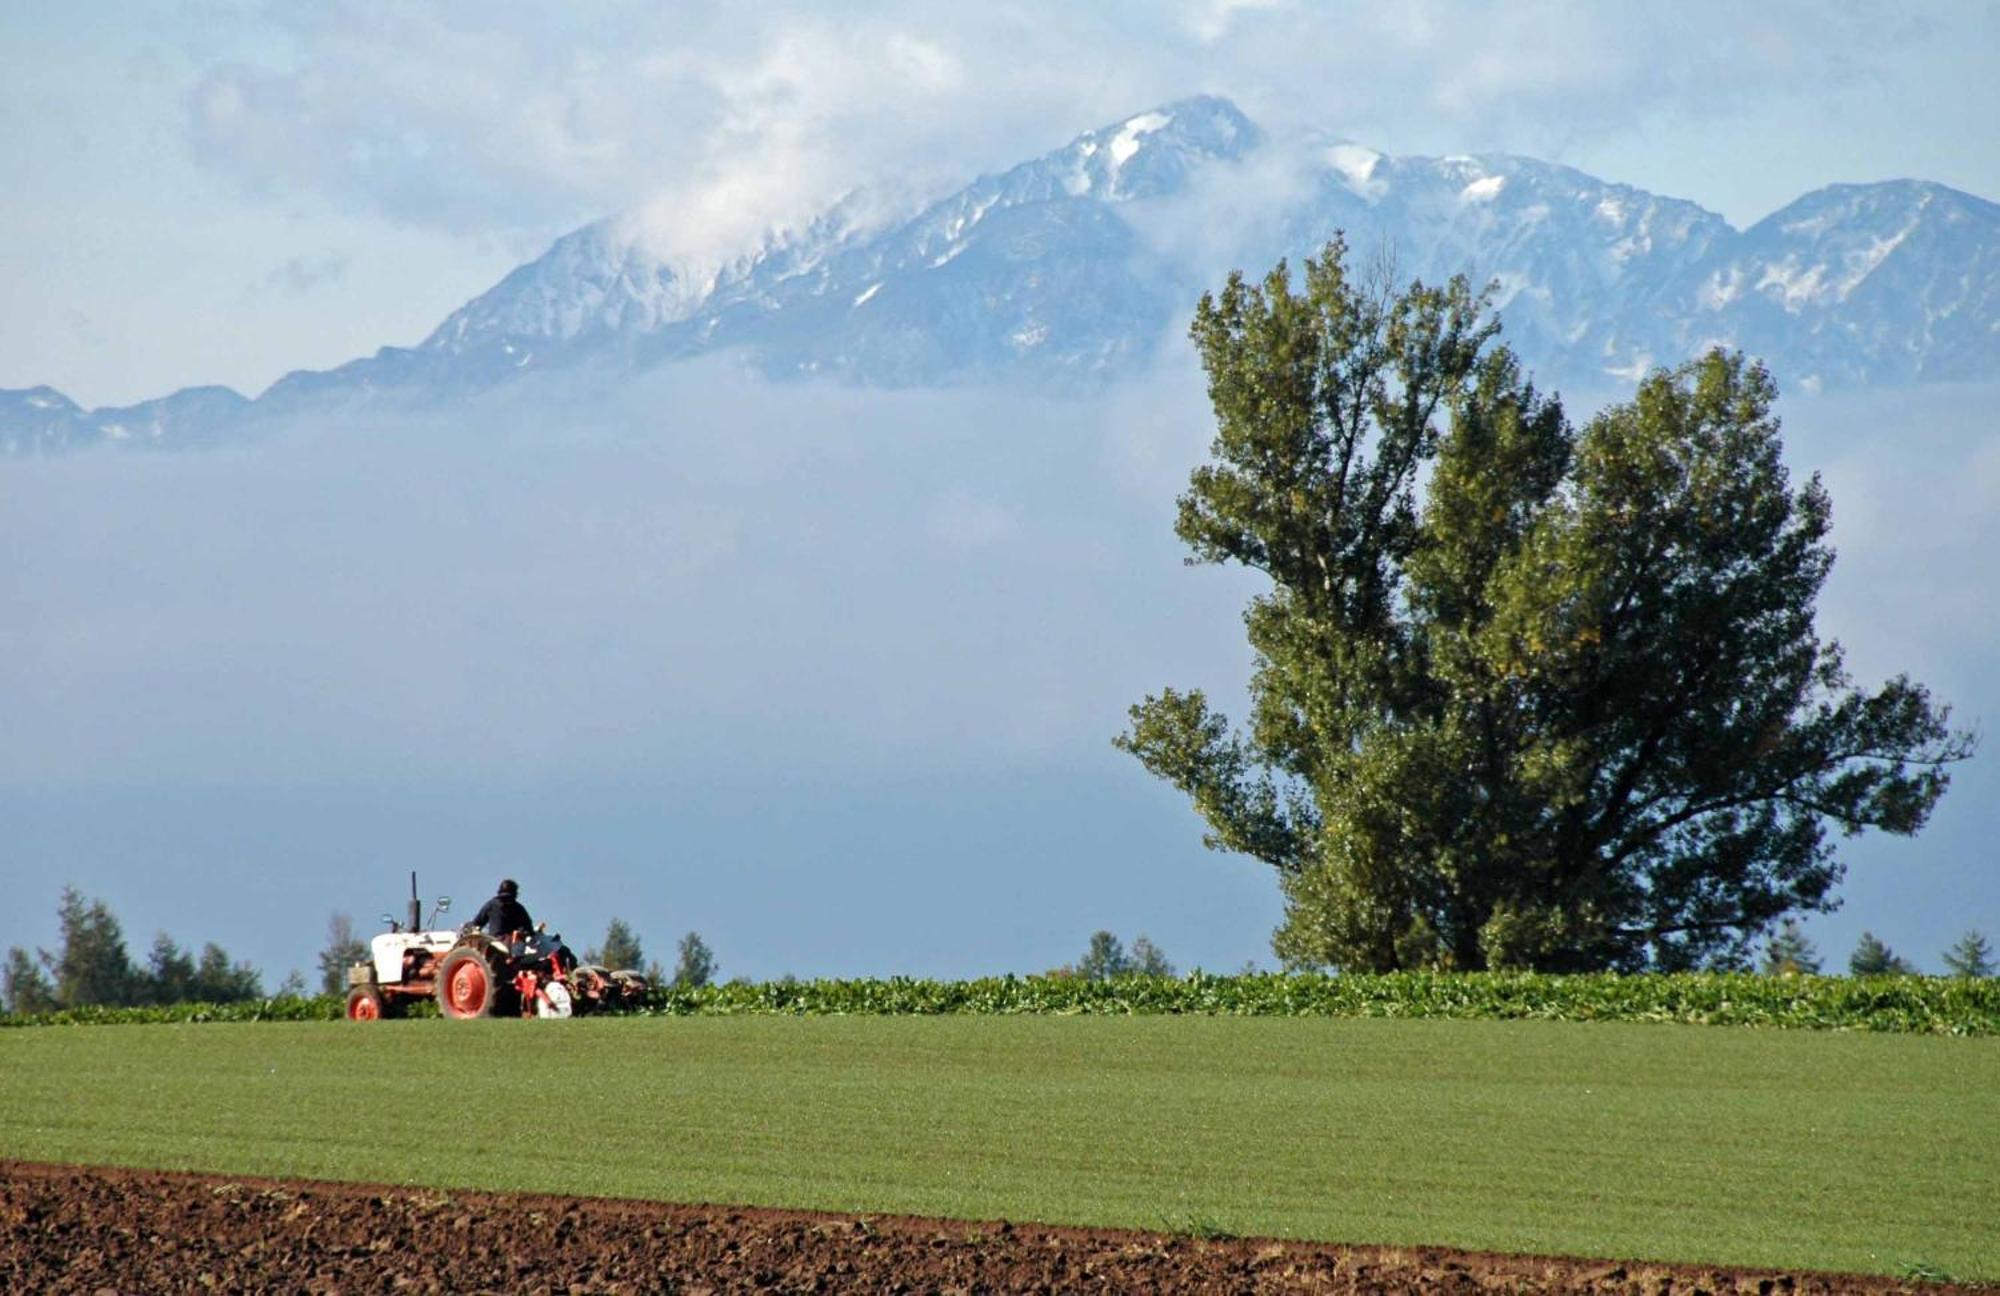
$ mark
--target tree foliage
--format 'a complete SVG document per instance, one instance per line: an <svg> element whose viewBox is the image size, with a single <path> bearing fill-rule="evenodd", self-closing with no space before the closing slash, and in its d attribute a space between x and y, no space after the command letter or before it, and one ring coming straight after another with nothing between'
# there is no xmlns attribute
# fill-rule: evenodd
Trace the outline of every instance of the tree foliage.
<svg viewBox="0 0 2000 1296"><path fill-rule="evenodd" d="M196 964L195 977L190 998L200 1002L220 1004L263 998L260 972L246 962L233 962L224 949L213 941L204 944Z"/></svg>
<svg viewBox="0 0 2000 1296"><path fill-rule="evenodd" d="M53 986L38 961L22 947L11 947L8 952L4 972L4 982L0 984L0 997L8 1014L31 1015L55 1011L58 1007Z"/></svg>
<svg viewBox="0 0 2000 1296"><path fill-rule="evenodd" d="M1963 937L1944 953L1942 961L1949 974L1956 977L1983 978L1994 976L1996 970L1992 949L1984 936L1975 930L1966 932Z"/></svg>
<svg viewBox="0 0 2000 1296"><path fill-rule="evenodd" d="M347 976L350 966L370 958L369 945L357 937L350 914L336 911L329 915L326 945L317 957L321 993L333 995L344 994L347 990Z"/></svg>
<svg viewBox="0 0 2000 1296"><path fill-rule="evenodd" d="M1767 975L1805 975L1818 974L1821 970L1821 963L1815 947L1803 934L1796 922L1787 920L1769 940L1761 970Z"/></svg>
<svg viewBox="0 0 2000 1296"><path fill-rule="evenodd" d="M193 957L179 947L165 931L157 933L148 961L145 1002L157 1004L170 1004L197 999L197 967Z"/></svg>
<svg viewBox="0 0 2000 1296"><path fill-rule="evenodd" d="M614 969L638 969L645 966L640 939L623 920L614 916L609 923L602 947L586 949L583 961Z"/></svg>
<svg viewBox="0 0 2000 1296"><path fill-rule="evenodd" d="M64 888L58 905L59 949L54 955L43 954L43 962L51 972L57 1004L64 1009L86 1005L127 1005L144 999L142 978L131 962L118 921L102 900L87 900L73 888Z"/></svg>
<svg viewBox="0 0 2000 1296"><path fill-rule="evenodd" d="M1126 976L1173 977L1176 971L1161 949L1143 934L1137 936L1128 951L1118 937L1109 931L1101 930L1092 934L1085 952L1073 969L1072 974L1085 980L1106 981Z"/></svg>
<svg viewBox="0 0 2000 1296"><path fill-rule="evenodd" d="M689 988L707 986L715 979L718 968L713 952L697 932L691 930L684 935L678 945L677 961L671 981L675 986Z"/></svg>
<svg viewBox="0 0 2000 1296"><path fill-rule="evenodd" d="M1135 938L1129 953L1129 970L1134 974L1151 977L1174 977L1177 971L1160 948L1143 933Z"/></svg>
<svg viewBox="0 0 2000 1296"><path fill-rule="evenodd" d="M1338 240L1295 281L1282 263L1257 285L1237 274L1198 306L1192 333L1206 370L1218 435L1179 502L1176 529L1197 563L1241 563L1271 580L1243 615L1254 657L1248 725L1237 730L1197 691L1167 690L1136 705L1119 745L1187 794L1208 825L1208 845L1257 858L1277 870L1287 909L1273 946L1287 965L1382 970L1405 968L1668 969L1743 962L1755 937L1788 914L1829 908L1841 872L1827 830L1917 832L1971 744L1921 686L1899 677L1870 693L1852 687L1838 645L1816 638L1812 606L1831 565L1828 498L1816 477L1794 491L1784 467L1769 375L1722 352L1642 382L1636 396L1576 429L1495 339L1486 299L1461 279L1399 291L1350 279Z"/></svg>
<svg viewBox="0 0 2000 1296"><path fill-rule="evenodd" d="M33 958L20 948L9 949L5 973L5 992L10 1011L19 1012L172 1004L194 1001L218 1004L262 997L260 974L248 963L232 962L222 947L209 942L197 957L184 950L165 932L157 933L143 968L132 963L117 919L103 901L87 899L73 888L64 888L58 907L59 949L55 952L41 951ZM15 1006L18 1002L46 1005L35 1009Z"/></svg>
<svg viewBox="0 0 2000 1296"><path fill-rule="evenodd" d="M1913 974L1916 969L1871 933L1864 931L1848 961L1850 975L1864 977Z"/></svg>
<svg viewBox="0 0 2000 1296"><path fill-rule="evenodd" d="M1084 979L1096 981L1108 980L1125 974L1129 969L1129 962L1121 941L1112 932L1101 930L1092 934L1085 952L1076 965L1076 974Z"/></svg>

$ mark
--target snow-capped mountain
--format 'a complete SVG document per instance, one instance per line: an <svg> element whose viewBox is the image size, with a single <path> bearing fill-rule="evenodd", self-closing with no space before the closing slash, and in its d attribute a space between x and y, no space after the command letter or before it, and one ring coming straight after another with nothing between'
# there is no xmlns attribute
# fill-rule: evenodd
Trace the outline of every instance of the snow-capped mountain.
<svg viewBox="0 0 2000 1296"><path fill-rule="evenodd" d="M1389 255L1399 277L1491 281L1507 338L1545 385L1602 389L1720 344L1763 356L1788 390L2000 377L2000 206L1940 185L1911 181L1829 186L1740 232L1701 206L1520 156L1392 157L1335 136L1270 138L1227 100L1199 96L1129 117L894 219L859 219L860 202L843 203L798 231L769 231L754 250L714 265L661 258L631 221L611 218L577 230L448 317L418 347L386 349L330 371L292 373L252 403L220 388L192 389L130 408L86 412L49 388L0 393L0 451L20 453L90 444L185 445L217 440L284 414L361 400L440 402L532 372L584 362L632 369L728 349L771 376L824 375L863 385L912 386L988 381L1084 388L1142 368L1178 342L1194 299L1232 265L1257 273L1283 256L1309 255L1342 230L1356 256Z"/></svg>
<svg viewBox="0 0 2000 1296"><path fill-rule="evenodd" d="M743 347L772 373L831 372L864 384L905 385L1022 374L1048 380L1097 376L1144 358L1175 315L1179 299L1171 269L1147 252L1116 208L1134 201L1169 198L1203 167L1242 156L1260 138L1255 127L1225 100L1196 98L1085 134L1055 152L973 183L901 221L861 232L838 212L690 284L608 221L574 233L450 317L419 350L478 356L488 371L533 364L536 358L629 346L649 361Z"/></svg>
<svg viewBox="0 0 2000 1296"><path fill-rule="evenodd" d="M1677 318L1672 285L1735 236L1723 218L1688 202L1596 179L1573 169L1513 155L1392 159L1351 143L1327 144L1312 193L1284 220L1284 247L1269 249L1271 256L1317 247L1342 229L1356 252L1387 248L1401 276L1440 281L1458 273L1491 285L1510 341L1537 372L1565 382L1635 376L1651 364L1682 357L1652 340L1654 320Z"/></svg>
<svg viewBox="0 0 2000 1296"><path fill-rule="evenodd" d="M1720 341L1766 356L1777 373L1814 388L1990 378L2000 371L2000 206L1941 185L1914 180L1867 185L1837 184L1806 195L1737 236L1675 286L1682 311L1665 343L1670 353Z"/></svg>

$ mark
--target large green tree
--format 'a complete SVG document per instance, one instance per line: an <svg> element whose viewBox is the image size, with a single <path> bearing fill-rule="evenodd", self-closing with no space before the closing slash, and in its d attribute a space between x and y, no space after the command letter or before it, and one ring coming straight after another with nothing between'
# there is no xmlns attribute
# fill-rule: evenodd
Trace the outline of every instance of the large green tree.
<svg viewBox="0 0 2000 1296"><path fill-rule="evenodd" d="M1900 677L1869 693L1851 686L1838 647L1815 636L1813 604L1831 565L1828 498L1816 478L1793 490L1783 467L1772 380L1760 367L1723 352L1643 380L1635 397L1576 429L1498 342L1486 299L1461 279L1403 290L1351 278L1338 240L1294 278L1283 263L1256 285L1237 275L1198 305L1193 329L1218 427L1210 461L1194 471L1175 524L1197 563L1240 563L1270 578L1243 617L1254 656L1248 725L1237 730L1198 692L1168 690L1137 705L1118 744L1188 794L1208 825L1208 843L1273 865L1287 900L1274 948L1289 965L1577 969L1741 963L1756 936L1790 913L1829 908L1841 872L1827 830L1917 832L1970 744L1921 686Z"/></svg>

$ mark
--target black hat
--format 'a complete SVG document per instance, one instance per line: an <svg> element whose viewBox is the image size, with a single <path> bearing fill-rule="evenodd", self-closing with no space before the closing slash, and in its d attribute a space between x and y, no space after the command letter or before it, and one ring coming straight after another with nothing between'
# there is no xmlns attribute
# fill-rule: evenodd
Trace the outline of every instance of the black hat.
<svg viewBox="0 0 2000 1296"><path fill-rule="evenodd" d="M518 884L515 880L508 878L501 881L498 888L498 895L512 897L517 894L519 889Z"/></svg>

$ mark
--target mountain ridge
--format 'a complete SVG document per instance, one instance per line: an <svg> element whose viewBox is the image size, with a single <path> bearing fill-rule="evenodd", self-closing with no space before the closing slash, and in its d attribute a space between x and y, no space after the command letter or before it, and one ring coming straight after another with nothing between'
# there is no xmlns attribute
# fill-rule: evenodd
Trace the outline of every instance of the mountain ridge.
<svg viewBox="0 0 2000 1296"><path fill-rule="evenodd" d="M865 386L908 387L1000 382L1085 390L1149 366L1223 265L1259 268L1315 251L1338 232L1356 249L1395 248L1399 275L1435 281L1461 271L1492 284L1508 341L1550 385L1621 383L1719 344L1762 356L1786 385L1811 390L2000 377L2000 205L1932 181L1843 182L1815 189L1740 231L1700 205L1519 154L1395 156L1325 133L1274 139L1225 98L1198 95L1103 125L1004 171L983 175L901 217L864 222L843 202L796 230L768 230L752 250L712 266L672 261L612 216L573 230L445 318L415 347L389 347L326 371L292 371L252 400L226 388L193 387L135 405L86 411L49 387L0 392L0 453L25 454L91 446L202 446L297 413L360 401L445 402L522 374L587 361L634 369L730 350L769 377L825 376Z"/></svg>

